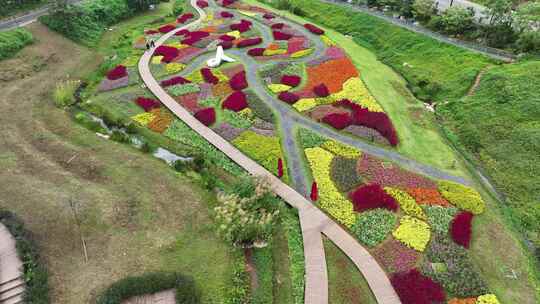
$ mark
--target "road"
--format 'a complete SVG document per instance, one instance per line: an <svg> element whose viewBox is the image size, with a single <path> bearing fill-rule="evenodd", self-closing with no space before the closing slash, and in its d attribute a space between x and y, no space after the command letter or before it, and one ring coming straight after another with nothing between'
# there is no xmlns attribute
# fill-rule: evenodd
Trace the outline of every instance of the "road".
<svg viewBox="0 0 540 304"><path fill-rule="evenodd" d="M4 31L27 25L34 22L41 16L47 14L49 6L47 5L41 8L30 12L24 15L0 21L0 31ZM82 1L83 0L70 0L68 1L71 5Z"/></svg>

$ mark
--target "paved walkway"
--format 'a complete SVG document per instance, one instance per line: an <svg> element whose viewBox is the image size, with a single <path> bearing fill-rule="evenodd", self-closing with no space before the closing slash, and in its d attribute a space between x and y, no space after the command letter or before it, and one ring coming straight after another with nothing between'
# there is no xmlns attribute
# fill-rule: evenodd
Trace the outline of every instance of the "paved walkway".
<svg viewBox="0 0 540 304"><path fill-rule="evenodd" d="M150 91L170 110L187 125L251 174L255 176L261 176L269 180L271 189L289 204L299 210L304 241L306 269L306 294L305 303L312 304L328 304L328 288L326 262L322 245L321 233L323 233L348 255L365 277L379 304L396 304L400 302L386 274L369 253L345 230L330 219L327 215L317 208L302 195L284 183L256 162L248 157L227 141L193 117L190 113L176 102L160 85L150 72L149 65L152 55L149 51L142 56L138 66L141 77ZM182 29L196 26L206 17L205 12L196 6L196 0L191 0L192 4L200 14L199 19L189 25L163 35L156 43L157 46L161 45L169 38Z"/></svg>
<svg viewBox="0 0 540 304"><path fill-rule="evenodd" d="M22 294L24 291L24 282L22 279L22 264L18 256L16 249L16 242L6 227L0 223L0 304L13 304L22 302Z"/></svg>
<svg viewBox="0 0 540 304"><path fill-rule="evenodd" d="M163 291L153 294L141 296L133 297L129 299L122 302L122 304L176 304L175 293L175 289L170 289L172 290L167 290Z"/></svg>

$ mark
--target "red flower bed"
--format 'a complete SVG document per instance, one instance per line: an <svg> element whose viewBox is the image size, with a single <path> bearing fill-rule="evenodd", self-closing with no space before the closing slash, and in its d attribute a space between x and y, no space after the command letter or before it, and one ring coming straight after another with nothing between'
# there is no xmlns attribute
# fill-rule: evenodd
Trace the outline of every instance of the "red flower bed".
<svg viewBox="0 0 540 304"><path fill-rule="evenodd" d="M279 99L289 104L293 104L297 102L299 100L299 96L295 94L288 92L281 92L278 96Z"/></svg>
<svg viewBox="0 0 540 304"><path fill-rule="evenodd" d="M192 45L197 42L206 37L210 36L210 33L202 31L193 31L195 32L190 32L185 35L186 39L182 40L182 44Z"/></svg>
<svg viewBox="0 0 540 304"><path fill-rule="evenodd" d="M323 35L325 33L324 30L323 30L316 26L312 24L304 24L304 27L312 33L318 35Z"/></svg>
<svg viewBox="0 0 540 304"><path fill-rule="evenodd" d="M121 65L117 65L116 67L109 71L106 75L107 79L112 80L116 80L124 77L128 75L127 73L127 69L125 66Z"/></svg>
<svg viewBox="0 0 540 304"><path fill-rule="evenodd" d="M205 82L216 85L219 81L219 80L212 72L209 68L203 68L202 70L201 68L201 73Z"/></svg>
<svg viewBox="0 0 540 304"><path fill-rule="evenodd" d="M176 48L168 46L160 45L162 46L158 46L154 52L155 57L156 56L163 56L162 62L170 62L176 58L179 54L179 50Z"/></svg>
<svg viewBox="0 0 540 304"><path fill-rule="evenodd" d="M233 14L229 12L224 11L220 13L220 16L223 18L231 18L235 16Z"/></svg>
<svg viewBox="0 0 540 304"><path fill-rule="evenodd" d="M283 75L281 79L281 83L289 86L294 87L298 86L301 82L301 78L300 76L292 75Z"/></svg>
<svg viewBox="0 0 540 304"><path fill-rule="evenodd" d="M392 276L391 282L403 304L428 304L445 302L446 299L446 295L441 285L430 278L425 276L415 269L413 269L404 273L397 273Z"/></svg>
<svg viewBox="0 0 540 304"><path fill-rule="evenodd" d="M185 13L178 18L177 19L177 23L181 23L182 24L189 20L190 18L191 20L194 16L194 14L190 13Z"/></svg>
<svg viewBox="0 0 540 304"><path fill-rule="evenodd" d="M314 181L313 181L311 189L310 198L313 201L317 201L318 199L318 187L316 182Z"/></svg>
<svg viewBox="0 0 540 304"><path fill-rule="evenodd" d="M208 7L208 2L207 2L203 0L200 0L196 2L197 6L201 7L199 8L204 8Z"/></svg>
<svg viewBox="0 0 540 304"><path fill-rule="evenodd" d="M352 121L350 116L349 113L332 113L325 115L322 120L325 123L330 125L331 126L336 129L341 130L351 125Z"/></svg>
<svg viewBox="0 0 540 304"><path fill-rule="evenodd" d="M320 97L326 97L330 95L330 93L328 87L323 83L321 83L321 84L314 87L313 90L316 95Z"/></svg>
<svg viewBox="0 0 540 304"><path fill-rule="evenodd" d="M179 31L174 34L176 36L184 36L189 34L190 32L190 31L186 29L183 29Z"/></svg>
<svg viewBox="0 0 540 304"><path fill-rule="evenodd" d="M241 91L235 91L226 98L222 105L222 108L237 112L242 110L248 107L247 98L247 96Z"/></svg>
<svg viewBox="0 0 540 304"><path fill-rule="evenodd" d="M454 242L464 247L465 248L469 248L472 232L472 226L473 214L469 212L461 212L455 216L451 223L450 233Z"/></svg>
<svg viewBox="0 0 540 304"><path fill-rule="evenodd" d="M218 44L224 48L222 49L228 50L226 49L231 49L233 46L234 45L232 41L223 41Z"/></svg>
<svg viewBox="0 0 540 304"><path fill-rule="evenodd" d="M194 117L200 121L202 123L207 126L209 126L215 123L216 117L215 109L211 107L207 108L202 109L195 113Z"/></svg>
<svg viewBox="0 0 540 304"><path fill-rule="evenodd" d="M158 34L160 32L156 30L147 30L144 32L147 36L148 35Z"/></svg>
<svg viewBox="0 0 540 304"><path fill-rule="evenodd" d="M235 37L224 34L225 35L221 35L219 38L220 40L225 41L234 41L236 38Z"/></svg>
<svg viewBox="0 0 540 304"><path fill-rule="evenodd" d="M381 186L377 184L372 184L361 186L350 193L350 199L353 201L354 211L359 212L372 209L379 208L384 208L395 212L398 208L398 204L394 198L385 192Z"/></svg>
<svg viewBox="0 0 540 304"><path fill-rule="evenodd" d="M230 80L229 83L232 89L236 91L240 91L248 87L248 84L246 79L246 75L245 71L241 71L233 76Z"/></svg>
<svg viewBox="0 0 540 304"><path fill-rule="evenodd" d="M397 134L391 121L389 117L385 113L381 112L370 112L369 110L361 108L363 109L353 111L353 120L354 124L365 126L376 130L384 137L387 139L392 146L396 146L399 142Z"/></svg>
<svg viewBox="0 0 540 304"><path fill-rule="evenodd" d="M254 38L251 38L240 41L236 46L240 48L242 48L252 46L259 44L263 41L262 38L258 37Z"/></svg>
<svg viewBox="0 0 540 304"><path fill-rule="evenodd" d="M292 38L292 35L283 32L277 31L273 31L273 34L274 40L288 40Z"/></svg>
<svg viewBox="0 0 540 304"><path fill-rule="evenodd" d="M275 16L269 13L265 13L263 16L264 19L268 19L268 20L276 18L275 17Z"/></svg>
<svg viewBox="0 0 540 304"><path fill-rule="evenodd" d="M252 22L243 19L238 23L232 24L230 27L231 30L236 31L236 30L242 33L249 31L252 25Z"/></svg>
<svg viewBox="0 0 540 304"><path fill-rule="evenodd" d="M157 30L161 33L167 33L177 28L173 25L169 24L162 26Z"/></svg>
<svg viewBox="0 0 540 304"><path fill-rule="evenodd" d="M135 102L138 105L141 107L147 112L151 111L152 109L159 108L160 106L160 102L154 99L146 98L142 97L138 97Z"/></svg>
<svg viewBox="0 0 540 304"><path fill-rule="evenodd" d="M248 55L256 57L257 56L263 56L265 49L266 48L252 48L254 49L250 49L247 53Z"/></svg>
<svg viewBox="0 0 540 304"><path fill-rule="evenodd" d="M278 161L278 176L279 178L283 177L284 173L283 164L283 162L281 158L279 158Z"/></svg>
<svg viewBox="0 0 540 304"><path fill-rule="evenodd" d="M224 6L225 7L230 5L234 3L236 1L234 0L223 0L222 2L222 6Z"/></svg>
<svg viewBox="0 0 540 304"><path fill-rule="evenodd" d="M274 24L270 27L274 30L279 30L284 28L285 24L283 23L276 23Z"/></svg>
<svg viewBox="0 0 540 304"><path fill-rule="evenodd" d="M192 82L180 76L177 76L166 80L164 80L161 82L161 86L165 87L181 84L191 83Z"/></svg>

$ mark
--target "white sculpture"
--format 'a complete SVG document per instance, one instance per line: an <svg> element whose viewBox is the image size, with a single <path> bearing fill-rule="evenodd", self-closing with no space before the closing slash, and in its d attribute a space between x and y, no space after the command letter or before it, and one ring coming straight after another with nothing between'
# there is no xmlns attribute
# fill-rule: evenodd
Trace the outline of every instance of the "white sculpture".
<svg viewBox="0 0 540 304"><path fill-rule="evenodd" d="M235 60L234 59L229 57L224 54L224 51L222 46L218 46L217 48L216 57L214 58L209 59L207 62L208 67L213 68L218 67L220 64L221 66L222 61L229 62L235 62Z"/></svg>

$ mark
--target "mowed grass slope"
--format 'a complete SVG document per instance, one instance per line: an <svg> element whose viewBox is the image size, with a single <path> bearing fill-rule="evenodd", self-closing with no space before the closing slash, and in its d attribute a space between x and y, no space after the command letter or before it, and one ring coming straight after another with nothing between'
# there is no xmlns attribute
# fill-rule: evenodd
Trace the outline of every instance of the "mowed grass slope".
<svg viewBox="0 0 540 304"><path fill-rule="evenodd" d="M92 51L79 47L36 23L29 27L38 41L11 59L0 62L2 94L0 98L2 135L0 139L0 182L1 186L0 207L14 212L21 216L35 236L50 274L52 303L91 303L96 295L113 282L128 275L137 275L147 271L177 271L193 276L202 290L204 303L220 303L231 286L232 263L237 253L217 237L212 227L208 212L213 197L188 178L177 174L162 162L127 146L101 139L91 132L73 123L66 112L54 107L50 93L58 81L67 77L79 77L95 69L101 58ZM75 222L70 200L76 203L78 215L82 222L80 229ZM88 254L88 263L84 258L81 235L85 238Z"/></svg>

